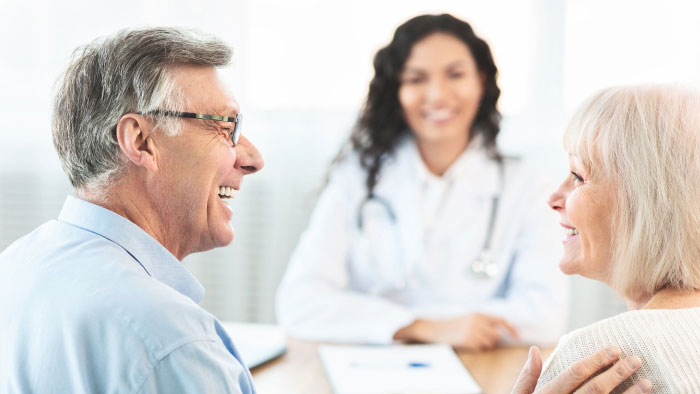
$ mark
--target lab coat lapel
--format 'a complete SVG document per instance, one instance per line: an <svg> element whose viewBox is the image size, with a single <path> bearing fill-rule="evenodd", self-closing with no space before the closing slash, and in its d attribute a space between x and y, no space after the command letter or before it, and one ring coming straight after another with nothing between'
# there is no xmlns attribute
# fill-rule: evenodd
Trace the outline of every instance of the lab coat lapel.
<svg viewBox="0 0 700 394"><path fill-rule="evenodd" d="M476 258L481 250L486 234L491 211L492 200L499 192L499 181L498 166L496 162L489 158L485 151L479 146L470 146L448 171L445 175L452 178L452 183L444 201L444 205L438 213L435 224L434 236L430 248L439 251L440 258L434 262L435 268L443 272L450 272L450 268L442 266L448 262L460 262L458 266L463 266L462 257L467 258ZM455 242L454 237L464 238L464 242Z"/></svg>
<svg viewBox="0 0 700 394"><path fill-rule="evenodd" d="M390 163L384 167L382 178L378 184L376 191L379 195L384 196L393 203L397 219L397 226L400 236L404 263L410 272L414 271L417 263L421 260L423 255L423 241L424 237L422 220L418 195L418 180L415 167L416 161L420 159L412 138L407 138L397 147L396 154Z"/></svg>

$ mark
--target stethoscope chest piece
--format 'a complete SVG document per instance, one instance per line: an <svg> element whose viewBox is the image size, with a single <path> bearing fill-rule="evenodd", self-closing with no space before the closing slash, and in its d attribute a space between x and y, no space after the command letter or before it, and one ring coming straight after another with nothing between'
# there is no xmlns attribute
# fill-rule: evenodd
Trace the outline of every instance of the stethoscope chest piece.
<svg viewBox="0 0 700 394"><path fill-rule="evenodd" d="M492 252L492 240L494 233L495 223L498 211L499 201L501 195L504 189L504 168L503 164L500 160L498 164L500 186L498 194L492 197L491 210L485 239L481 250L477 258L472 262L471 266L472 274L478 278L487 279L493 278L499 273L499 267L494 260Z"/></svg>
<svg viewBox="0 0 700 394"><path fill-rule="evenodd" d="M498 273L498 265L494 261L492 256L490 250L482 250L478 258L477 258L472 262L471 269L473 274L478 277L487 279L495 277Z"/></svg>

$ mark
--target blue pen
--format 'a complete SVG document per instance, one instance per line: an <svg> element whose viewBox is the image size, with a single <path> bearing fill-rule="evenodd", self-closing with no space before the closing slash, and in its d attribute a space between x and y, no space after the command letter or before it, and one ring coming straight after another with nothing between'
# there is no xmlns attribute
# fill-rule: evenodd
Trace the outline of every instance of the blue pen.
<svg viewBox="0 0 700 394"><path fill-rule="evenodd" d="M360 368L373 368L371 369L380 368L428 368L432 365L426 362L409 361L411 362L403 363L389 362L385 363L379 362L351 362L350 365L351 367Z"/></svg>

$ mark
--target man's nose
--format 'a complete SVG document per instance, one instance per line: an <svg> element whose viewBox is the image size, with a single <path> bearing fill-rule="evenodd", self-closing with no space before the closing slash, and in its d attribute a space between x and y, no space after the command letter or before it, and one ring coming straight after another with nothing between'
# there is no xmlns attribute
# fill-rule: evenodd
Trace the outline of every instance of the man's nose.
<svg viewBox="0 0 700 394"><path fill-rule="evenodd" d="M246 175L257 172L263 168L264 164L264 160L260 152L245 136L241 135L235 148L237 156L234 166L237 169L241 171Z"/></svg>

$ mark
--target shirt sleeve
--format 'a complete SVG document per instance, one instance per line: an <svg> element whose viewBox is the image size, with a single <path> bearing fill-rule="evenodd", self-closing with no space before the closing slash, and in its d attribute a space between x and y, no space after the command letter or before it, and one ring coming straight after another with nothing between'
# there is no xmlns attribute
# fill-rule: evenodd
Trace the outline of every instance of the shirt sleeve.
<svg viewBox="0 0 700 394"><path fill-rule="evenodd" d="M380 297L352 290L350 286L349 247L355 207L363 197L359 194L364 190L361 182L352 183L362 174L359 168L346 166L336 170L321 194L312 214L308 228L302 235L278 290L276 300L277 319L289 335L309 340L384 344L392 342L394 333L416 319L408 308Z"/></svg>
<svg viewBox="0 0 700 394"><path fill-rule="evenodd" d="M510 272L506 276L506 290L502 297L492 298L479 308L481 312L502 317L516 327L519 332L519 338L506 338L506 342L518 344L535 344L548 345L555 344L566 328L568 313L570 279L559 270L558 263L560 257L563 232L558 230L556 215L546 204L548 193L552 190L545 181L522 195L523 204L521 211L526 213L518 224L518 232L516 244L511 256Z"/></svg>
<svg viewBox="0 0 700 394"><path fill-rule="evenodd" d="M216 393L249 394L254 392L246 367L233 357L224 346L213 341L204 340L187 343L173 350L161 358L146 377L144 382L138 392L139 394L162 393L176 394L181 393Z"/></svg>

